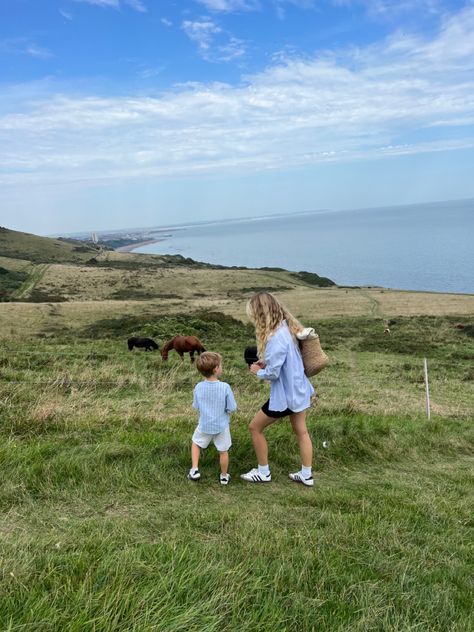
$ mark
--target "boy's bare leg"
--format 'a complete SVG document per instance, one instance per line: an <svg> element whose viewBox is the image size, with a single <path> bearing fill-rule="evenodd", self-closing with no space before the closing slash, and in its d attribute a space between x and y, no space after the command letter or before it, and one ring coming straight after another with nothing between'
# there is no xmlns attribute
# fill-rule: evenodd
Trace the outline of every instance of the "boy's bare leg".
<svg viewBox="0 0 474 632"><path fill-rule="evenodd" d="M294 413L290 415L290 419L294 433L296 434L299 446L302 465L306 467L312 467L312 443L306 425L305 416L306 418L306 410L298 413Z"/></svg>
<svg viewBox="0 0 474 632"><path fill-rule="evenodd" d="M219 460L221 472L221 474L227 475L228 471L229 463L229 455L228 451L224 451L226 452L220 452L219 455Z"/></svg>
<svg viewBox="0 0 474 632"><path fill-rule="evenodd" d="M192 455L192 469L198 469L199 460L200 456L200 447L192 441L191 457Z"/></svg>
<svg viewBox="0 0 474 632"><path fill-rule="evenodd" d="M263 433L266 427L270 425L276 421L276 419L268 416L263 413L263 411L259 410L250 423L249 427L257 459L259 465L268 465L268 445Z"/></svg>

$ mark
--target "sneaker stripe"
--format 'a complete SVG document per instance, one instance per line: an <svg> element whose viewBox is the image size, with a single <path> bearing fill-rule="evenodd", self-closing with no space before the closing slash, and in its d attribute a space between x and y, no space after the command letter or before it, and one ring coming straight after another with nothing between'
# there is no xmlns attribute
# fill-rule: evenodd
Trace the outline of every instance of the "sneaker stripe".
<svg viewBox="0 0 474 632"><path fill-rule="evenodd" d="M267 482L271 481L271 477L270 472L267 476L262 474L255 468L246 473L241 475L241 478L249 482L257 483L262 482Z"/></svg>

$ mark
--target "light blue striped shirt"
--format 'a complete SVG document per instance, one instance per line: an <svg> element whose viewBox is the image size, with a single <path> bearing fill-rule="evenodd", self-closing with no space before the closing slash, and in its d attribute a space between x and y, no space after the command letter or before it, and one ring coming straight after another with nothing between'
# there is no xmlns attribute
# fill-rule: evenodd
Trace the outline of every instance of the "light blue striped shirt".
<svg viewBox="0 0 474 632"><path fill-rule="evenodd" d="M271 382L269 409L275 411L282 411L288 408L294 412L301 412L310 406L310 399L315 390L304 372L304 368L299 348L292 337L285 319L267 341L264 357L267 367L258 371L256 375L261 378Z"/></svg>
<svg viewBox="0 0 474 632"><path fill-rule="evenodd" d="M193 397L193 407L199 411L199 418L198 429L202 432L208 434L217 434L223 431L229 425L230 417L230 413L236 410L237 406L231 387L226 382L204 380L195 386Z"/></svg>

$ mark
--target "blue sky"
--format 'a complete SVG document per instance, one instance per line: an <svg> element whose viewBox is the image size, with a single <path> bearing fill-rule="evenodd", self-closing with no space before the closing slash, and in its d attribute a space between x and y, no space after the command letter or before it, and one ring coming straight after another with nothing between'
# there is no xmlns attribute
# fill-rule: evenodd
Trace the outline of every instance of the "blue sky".
<svg viewBox="0 0 474 632"><path fill-rule="evenodd" d="M2 0L0 7L0 225L41 234L169 224L188 221L328 209L344 209L474 197L474 1L418 0L119 0Z"/></svg>

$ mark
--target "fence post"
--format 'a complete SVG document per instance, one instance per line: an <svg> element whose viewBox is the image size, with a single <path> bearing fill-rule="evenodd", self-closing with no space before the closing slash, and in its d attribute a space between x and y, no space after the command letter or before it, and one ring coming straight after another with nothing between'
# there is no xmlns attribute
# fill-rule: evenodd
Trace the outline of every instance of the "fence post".
<svg viewBox="0 0 474 632"><path fill-rule="evenodd" d="M430 419L430 396L429 392L428 371L427 360L428 359L424 358L424 379L425 383L426 399L426 411L428 419L429 421Z"/></svg>

